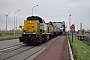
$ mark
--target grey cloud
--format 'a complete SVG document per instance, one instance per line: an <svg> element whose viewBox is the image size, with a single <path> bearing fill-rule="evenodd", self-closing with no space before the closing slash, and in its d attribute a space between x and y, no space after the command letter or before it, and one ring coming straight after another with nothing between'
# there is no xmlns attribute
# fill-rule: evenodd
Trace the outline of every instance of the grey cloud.
<svg viewBox="0 0 90 60"><path fill-rule="evenodd" d="M23 25L24 18L25 20L28 16L32 15L32 7L38 4L39 6L35 8L34 9L34 15L38 15L45 19L46 22L50 21L48 20L55 21L61 21L65 20L67 23L68 25L69 15L69 9L72 15L71 20L71 22L77 24L75 25L79 25L80 22L83 22L84 27L86 27L90 25L90 24L88 24L86 25L85 23L90 20L90 14L89 9L90 11L89 4L89 0L7 0L9 1L4 0L0 0L0 8L1 6L0 11L0 24L3 26L0 26L0 28L4 27L5 29L5 16L1 13L3 13L7 14L10 10L11 12L8 17L9 18L8 27L8 28L13 29L14 17L15 10L16 11L20 9L21 11L16 13L16 15L18 18L18 27L19 25ZM62 19L63 18L65 19Z"/></svg>

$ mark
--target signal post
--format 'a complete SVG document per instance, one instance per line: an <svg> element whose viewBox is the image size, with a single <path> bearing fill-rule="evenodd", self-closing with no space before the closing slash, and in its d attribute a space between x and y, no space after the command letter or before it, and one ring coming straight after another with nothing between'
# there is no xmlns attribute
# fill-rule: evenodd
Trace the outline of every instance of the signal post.
<svg viewBox="0 0 90 60"><path fill-rule="evenodd" d="M70 27L70 31L72 34L72 43L73 41L73 33L75 33L75 25L73 23Z"/></svg>

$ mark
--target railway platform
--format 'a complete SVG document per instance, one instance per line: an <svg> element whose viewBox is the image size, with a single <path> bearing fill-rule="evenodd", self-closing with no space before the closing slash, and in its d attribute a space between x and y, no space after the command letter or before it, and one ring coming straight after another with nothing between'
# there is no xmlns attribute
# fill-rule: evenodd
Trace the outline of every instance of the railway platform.
<svg viewBox="0 0 90 60"><path fill-rule="evenodd" d="M66 36L60 36L56 41L49 46L40 54L36 57L35 56L34 60L68 60L67 47L66 40Z"/></svg>

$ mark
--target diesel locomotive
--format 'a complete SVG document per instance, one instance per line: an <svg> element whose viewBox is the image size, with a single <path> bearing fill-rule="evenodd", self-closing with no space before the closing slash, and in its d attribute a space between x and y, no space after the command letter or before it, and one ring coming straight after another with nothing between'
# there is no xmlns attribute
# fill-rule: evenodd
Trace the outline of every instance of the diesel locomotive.
<svg viewBox="0 0 90 60"><path fill-rule="evenodd" d="M33 43L41 43L46 41L52 38L62 34L62 32L60 28L55 25L57 23L54 24L53 22L45 23L44 19L40 18L42 17L36 16L30 16L25 19L27 20L24 20L24 26L23 27L21 36L19 37L19 41L22 42L23 42L23 44L31 45Z"/></svg>

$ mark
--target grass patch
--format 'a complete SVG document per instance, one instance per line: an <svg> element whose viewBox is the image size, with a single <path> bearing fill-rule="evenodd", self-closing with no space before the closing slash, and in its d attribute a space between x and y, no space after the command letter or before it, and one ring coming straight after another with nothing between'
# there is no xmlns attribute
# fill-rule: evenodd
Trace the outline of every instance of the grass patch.
<svg viewBox="0 0 90 60"><path fill-rule="evenodd" d="M72 47L74 57L78 58L76 59L79 60L90 60L90 46L89 46L82 41L79 40L75 38L73 40L73 44L71 39L73 38L70 36L69 35L71 45L71 49Z"/></svg>
<svg viewBox="0 0 90 60"><path fill-rule="evenodd" d="M10 40L14 39L18 39L20 37L18 36L12 36L14 37L10 37L0 38L0 41Z"/></svg>
<svg viewBox="0 0 90 60"><path fill-rule="evenodd" d="M86 42L88 41L82 41L85 43L90 46L90 43Z"/></svg>
<svg viewBox="0 0 90 60"><path fill-rule="evenodd" d="M0 37L11 36L20 36L20 34L14 34L16 35L12 34L1 34Z"/></svg>
<svg viewBox="0 0 90 60"><path fill-rule="evenodd" d="M0 41L10 40L19 38L20 34L13 35L12 33L12 35L8 34L4 34L0 36Z"/></svg>

